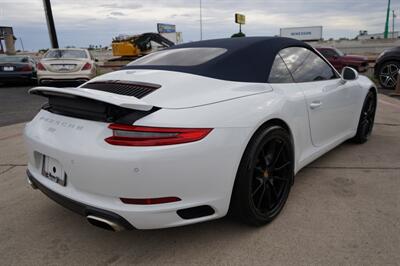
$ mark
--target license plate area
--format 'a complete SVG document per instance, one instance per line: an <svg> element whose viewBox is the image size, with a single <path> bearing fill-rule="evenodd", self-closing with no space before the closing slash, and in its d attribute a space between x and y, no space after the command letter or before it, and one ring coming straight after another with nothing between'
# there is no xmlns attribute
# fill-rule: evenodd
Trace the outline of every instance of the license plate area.
<svg viewBox="0 0 400 266"><path fill-rule="evenodd" d="M3 71L14 71L14 67L10 66L4 66L3 69Z"/></svg>
<svg viewBox="0 0 400 266"><path fill-rule="evenodd" d="M52 181L60 185L65 186L66 186L67 175L66 175L60 162L57 160L51 157L44 155L43 154L42 165L42 175Z"/></svg>
<svg viewBox="0 0 400 266"><path fill-rule="evenodd" d="M52 66L56 71L65 72L72 71L76 66L77 65L69 64L57 65L53 64Z"/></svg>

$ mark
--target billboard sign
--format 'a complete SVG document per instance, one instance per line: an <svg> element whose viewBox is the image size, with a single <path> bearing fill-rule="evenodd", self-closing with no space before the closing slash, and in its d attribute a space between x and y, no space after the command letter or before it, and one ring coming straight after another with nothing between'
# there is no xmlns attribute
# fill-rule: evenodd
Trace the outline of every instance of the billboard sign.
<svg viewBox="0 0 400 266"><path fill-rule="evenodd" d="M157 29L158 33L171 33L176 32L176 25L171 24L157 23Z"/></svg>
<svg viewBox="0 0 400 266"><path fill-rule="evenodd" d="M283 37L287 37L296 39L304 41L314 41L321 40L322 38L322 26L312 26L310 27L302 27L282 28L280 30L280 36Z"/></svg>
<svg viewBox="0 0 400 266"><path fill-rule="evenodd" d="M245 24L245 15L237 13L235 15L235 23L240 24Z"/></svg>

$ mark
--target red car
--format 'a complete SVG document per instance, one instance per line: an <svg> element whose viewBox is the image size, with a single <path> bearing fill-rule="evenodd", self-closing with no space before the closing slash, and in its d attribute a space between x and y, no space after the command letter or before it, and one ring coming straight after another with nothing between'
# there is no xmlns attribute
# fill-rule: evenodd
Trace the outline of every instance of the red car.
<svg viewBox="0 0 400 266"><path fill-rule="evenodd" d="M339 71L341 71L343 67L347 66L351 67L355 69L359 72L364 72L367 70L368 66L368 58L364 56L352 55L347 55L341 51L336 48L332 47L316 47L316 49Z"/></svg>

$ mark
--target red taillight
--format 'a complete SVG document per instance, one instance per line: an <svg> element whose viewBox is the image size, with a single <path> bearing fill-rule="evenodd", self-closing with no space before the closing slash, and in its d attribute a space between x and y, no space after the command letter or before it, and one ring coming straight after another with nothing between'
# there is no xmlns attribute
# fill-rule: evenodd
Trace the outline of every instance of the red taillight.
<svg viewBox="0 0 400 266"><path fill-rule="evenodd" d="M24 65L21 69L21 71L32 71L32 69L31 65Z"/></svg>
<svg viewBox="0 0 400 266"><path fill-rule="evenodd" d="M86 63L82 68L81 70L90 70L92 67L93 66L89 63Z"/></svg>
<svg viewBox="0 0 400 266"><path fill-rule="evenodd" d="M126 204L146 205L161 204L175 202L180 201L181 199L177 197L164 197L160 198L120 198L121 201Z"/></svg>
<svg viewBox="0 0 400 266"><path fill-rule="evenodd" d="M169 128L153 127L135 126L120 124L110 124L109 128L113 130L113 136L105 139L106 142L113 145L126 146L155 146L179 144L197 141L203 139L213 129L207 128Z"/></svg>
<svg viewBox="0 0 400 266"><path fill-rule="evenodd" d="M40 70L45 71L46 69L43 64L39 62L38 64L37 62L37 69Z"/></svg>

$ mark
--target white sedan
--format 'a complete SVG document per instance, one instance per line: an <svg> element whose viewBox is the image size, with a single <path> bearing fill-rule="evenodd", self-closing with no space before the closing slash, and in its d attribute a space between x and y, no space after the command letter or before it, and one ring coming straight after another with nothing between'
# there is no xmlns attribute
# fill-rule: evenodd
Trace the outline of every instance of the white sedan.
<svg viewBox="0 0 400 266"><path fill-rule="evenodd" d="M93 224L109 230L162 228L185 225L223 217L229 213L250 225L264 225L276 218L285 205L296 173L309 163L348 139L360 144L366 142L372 131L377 101L376 87L368 78L358 75L354 69L344 68L341 75L321 55L308 45L297 40L275 37L248 37L202 41L180 45L151 54L131 63L122 70L100 76L76 88L60 88L38 87L31 89L30 93L47 97L49 102L25 128L26 144L29 156L28 169L28 182L62 205L85 216Z"/></svg>
<svg viewBox="0 0 400 266"><path fill-rule="evenodd" d="M54 82L79 82L83 83L93 78L96 74L96 70L95 59L91 55L87 49L64 48L62 49L51 49L45 53L43 57L37 65L37 77L39 85L42 84L48 84Z"/></svg>

